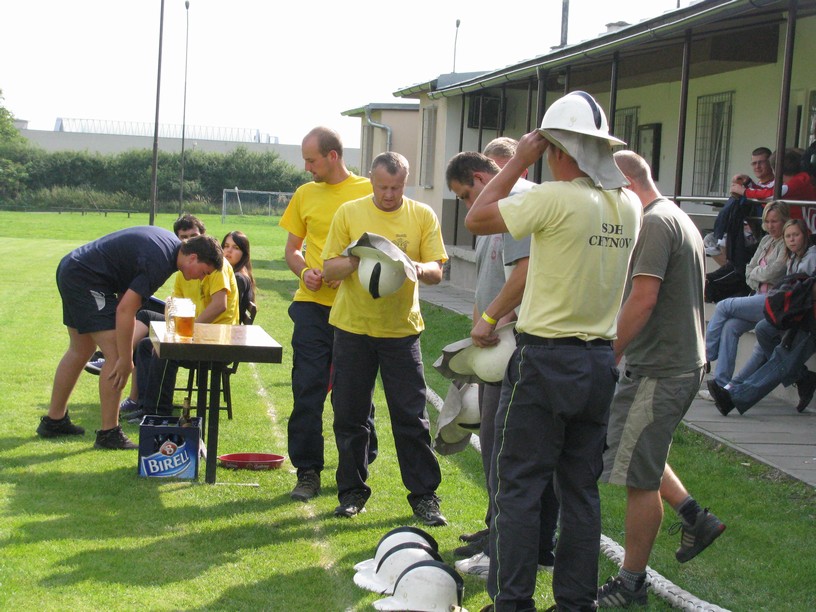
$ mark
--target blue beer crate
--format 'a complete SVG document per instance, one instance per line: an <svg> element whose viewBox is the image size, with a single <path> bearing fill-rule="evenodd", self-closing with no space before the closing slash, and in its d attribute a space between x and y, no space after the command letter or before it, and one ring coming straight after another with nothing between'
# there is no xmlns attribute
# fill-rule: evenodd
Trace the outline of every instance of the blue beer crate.
<svg viewBox="0 0 816 612"><path fill-rule="evenodd" d="M138 475L145 477L155 477L189 479L198 479L200 457L204 450L201 438L201 418L191 417L188 425L178 426L179 417L152 415L145 415L140 425L139 442Z"/></svg>

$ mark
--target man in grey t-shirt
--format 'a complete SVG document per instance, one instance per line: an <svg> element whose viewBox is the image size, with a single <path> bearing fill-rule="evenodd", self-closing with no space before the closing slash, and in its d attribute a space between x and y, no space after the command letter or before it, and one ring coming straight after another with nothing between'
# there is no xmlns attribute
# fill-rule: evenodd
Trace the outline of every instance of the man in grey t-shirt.
<svg viewBox="0 0 816 612"><path fill-rule="evenodd" d="M699 231L688 216L676 205L662 197L651 178L649 167L641 157L629 150L615 153L615 160L644 206L643 224L631 260L624 302L618 318L617 338L613 343L616 359L626 356L626 369L619 382L611 409L602 481L627 486L627 502L625 556L619 575L601 587L598 594L598 607L625 607L647 603L646 565L663 516L663 498L678 512L682 526L681 544L675 554L679 562L687 562L709 545L726 528L723 523L693 499L667 463L673 433L688 409L702 381L705 358L704 329L704 247Z"/></svg>

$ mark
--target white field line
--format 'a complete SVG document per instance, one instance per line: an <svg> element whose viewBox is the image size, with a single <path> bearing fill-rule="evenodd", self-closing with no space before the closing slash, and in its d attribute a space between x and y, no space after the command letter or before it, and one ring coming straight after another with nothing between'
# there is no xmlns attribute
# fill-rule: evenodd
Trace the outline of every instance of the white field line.
<svg viewBox="0 0 816 612"><path fill-rule="evenodd" d="M274 448L286 449L287 441L279 426L278 414L274 403L259 375L257 365L253 363L249 364L258 394L266 406L266 412L272 424L272 432ZM315 537L312 545L319 550L321 557L320 565L325 569L330 570L334 567L336 559L330 553L330 549L327 543L329 539L324 536L322 528L322 521L314 520L317 516L314 503L291 502L301 504ZM291 465L289 470L293 475L297 471ZM295 480L293 479L292 483L294 487Z"/></svg>

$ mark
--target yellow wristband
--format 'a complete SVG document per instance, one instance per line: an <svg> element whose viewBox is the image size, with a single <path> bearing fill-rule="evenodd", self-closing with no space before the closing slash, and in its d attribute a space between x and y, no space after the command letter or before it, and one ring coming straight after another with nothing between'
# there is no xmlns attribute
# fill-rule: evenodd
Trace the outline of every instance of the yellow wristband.
<svg viewBox="0 0 816 612"><path fill-rule="evenodd" d="M481 318L489 324L494 326L497 324L497 320L489 316L486 312L483 312Z"/></svg>
<svg viewBox="0 0 816 612"><path fill-rule="evenodd" d="M304 267L301 272L300 275L300 279L305 283L304 277L305 273L310 269L308 267Z"/></svg>

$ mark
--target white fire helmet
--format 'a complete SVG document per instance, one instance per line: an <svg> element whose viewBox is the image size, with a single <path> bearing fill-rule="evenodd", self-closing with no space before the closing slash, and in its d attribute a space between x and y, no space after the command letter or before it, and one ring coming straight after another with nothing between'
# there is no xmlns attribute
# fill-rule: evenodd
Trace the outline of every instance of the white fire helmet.
<svg viewBox="0 0 816 612"><path fill-rule="evenodd" d="M462 407L458 414L454 419L454 423L461 428L470 432L478 431L481 423L481 416L479 406L478 389L478 385L470 384L463 388L462 401Z"/></svg>
<svg viewBox="0 0 816 612"><path fill-rule="evenodd" d="M438 435L446 444L455 444L464 438L469 438L469 434L478 429L481 421L479 408L478 385L474 383L467 383L459 387L452 383L444 403L438 419Z"/></svg>
<svg viewBox="0 0 816 612"><path fill-rule="evenodd" d="M403 264L386 258L379 259L372 257L361 257L357 271L360 283L370 294L375 299L393 294L402 286L407 277L404 271Z"/></svg>
<svg viewBox="0 0 816 612"><path fill-rule="evenodd" d="M393 596L373 602L374 607L379 610L422 612L449 612L456 610L463 612L468 612L461 607L464 588L463 580L450 566L438 561L432 560L419 562L404 570L397 580Z"/></svg>
<svg viewBox="0 0 816 612"><path fill-rule="evenodd" d="M418 542L406 542L397 545L388 550L376 566L372 568L366 568L357 572L354 577L354 583L365 589L382 594L393 594L396 581L405 569L421 561L434 560L441 561L439 554L426 544Z"/></svg>
<svg viewBox="0 0 816 612"><path fill-rule="evenodd" d="M606 116L602 109L592 96L582 91L574 91L555 101L548 109L543 118L540 130L546 136L547 130L561 130L607 140L610 144L623 145L627 143L610 135Z"/></svg>
<svg viewBox="0 0 816 612"><path fill-rule="evenodd" d="M516 348L516 342L514 333L515 323L511 322L502 326L496 330L499 340L498 344L490 347L481 348L476 346L467 338L464 342L464 348L450 358L447 364L450 370L457 374L475 376L478 380L488 383L502 382L509 361ZM444 352L450 347L445 347Z"/></svg>
<svg viewBox="0 0 816 612"><path fill-rule="evenodd" d="M376 234L365 232L356 240L347 246L341 255L358 257L360 260L357 272L358 279L363 288L375 299L392 294L398 290L407 278L413 282L417 281L415 265L407 255L395 244L386 238Z"/></svg>
<svg viewBox="0 0 816 612"><path fill-rule="evenodd" d="M386 533L380 540L377 545L374 558L368 559L357 563L354 567L355 571L369 570L373 571L387 552L393 547L406 542L417 542L428 545L434 552L438 551L438 545L435 539L429 534L422 529L411 526L402 526L393 529Z"/></svg>

